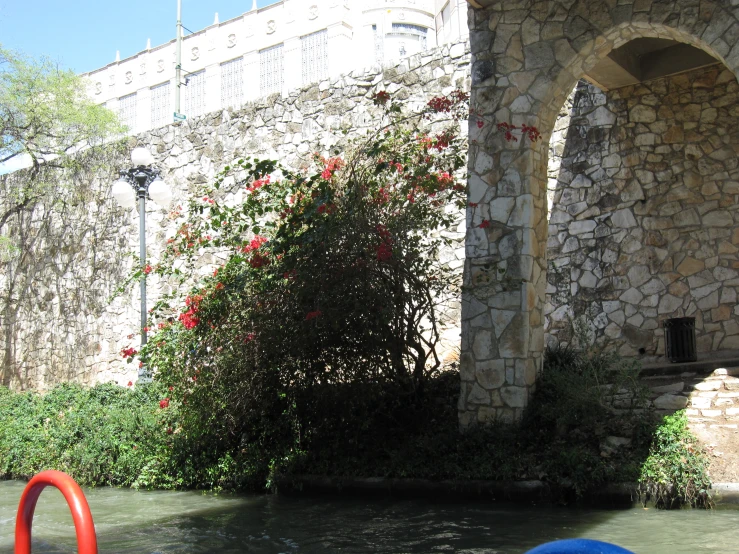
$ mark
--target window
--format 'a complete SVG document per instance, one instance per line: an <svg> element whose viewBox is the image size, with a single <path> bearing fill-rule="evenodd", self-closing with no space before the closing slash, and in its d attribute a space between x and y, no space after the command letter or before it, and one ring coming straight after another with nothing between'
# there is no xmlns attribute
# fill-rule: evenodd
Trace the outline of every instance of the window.
<svg viewBox="0 0 739 554"><path fill-rule="evenodd" d="M221 64L221 106L224 108L231 106L238 107L243 103L243 58L238 58Z"/></svg>
<svg viewBox="0 0 739 554"><path fill-rule="evenodd" d="M136 93L135 93L119 98L119 117L122 123L128 128L128 132L136 132Z"/></svg>
<svg viewBox="0 0 739 554"><path fill-rule="evenodd" d="M151 116L152 128L157 128L172 122L172 113L170 91L170 83L166 82L151 88Z"/></svg>
<svg viewBox="0 0 739 554"><path fill-rule="evenodd" d="M384 38L381 33L378 32L377 25L372 25L372 27L374 38L375 60L378 63L382 64L384 60Z"/></svg>
<svg viewBox="0 0 739 554"><path fill-rule="evenodd" d="M427 28L417 25L397 23L392 23L392 31L393 35L407 36L419 42L422 50L426 50L427 46Z"/></svg>
<svg viewBox="0 0 739 554"><path fill-rule="evenodd" d="M185 80L186 86L184 87L184 97L185 115L189 118L197 117L205 113L206 106L205 101L205 70L203 70L186 76Z"/></svg>
<svg viewBox="0 0 739 554"><path fill-rule="evenodd" d="M427 47L427 28L422 26L403 23L393 23L392 28L386 37L389 54L392 58L403 57L425 51Z"/></svg>
<svg viewBox="0 0 739 554"><path fill-rule="evenodd" d="M447 2L446 4L435 18L437 41L437 45L440 45L448 41L451 31L451 2Z"/></svg>
<svg viewBox="0 0 739 554"><path fill-rule="evenodd" d="M265 96L277 92L281 92L283 87L283 45L281 44L259 51L260 63L260 95Z"/></svg>
<svg viewBox="0 0 739 554"><path fill-rule="evenodd" d="M302 82L305 84L320 81L328 76L327 30L324 30L301 37L302 73Z"/></svg>

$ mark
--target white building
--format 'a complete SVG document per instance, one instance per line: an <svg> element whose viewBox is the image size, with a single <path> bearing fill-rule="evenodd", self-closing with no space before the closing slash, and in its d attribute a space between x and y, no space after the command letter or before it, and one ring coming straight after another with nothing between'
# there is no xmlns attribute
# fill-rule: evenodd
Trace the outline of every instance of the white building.
<svg viewBox="0 0 739 554"><path fill-rule="evenodd" d="M468 35L466 0L285 0L258 10L254 0L252 9L240 16L223 22L216 21L210 26L185 37L182 44L182 79L180 112L190 118L231 106L237 107L250 100L275 93L285 94L288 90L375 64L385 64ZM173 40L86 74L91 83L91 96L99 102L118 112L131 133L136 133L172 123L175 109L175 84L176 44Z"/></svg>

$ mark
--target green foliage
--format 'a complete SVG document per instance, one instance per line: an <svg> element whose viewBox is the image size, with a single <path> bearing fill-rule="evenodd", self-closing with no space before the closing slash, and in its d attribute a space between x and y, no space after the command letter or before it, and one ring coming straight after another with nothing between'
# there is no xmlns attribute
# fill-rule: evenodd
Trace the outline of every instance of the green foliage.
<svg viewBox="0 0 739 554"><path fill-rule="evenodd" d="M114 113L90 100L85 91L86 82L71 71L62 69L48 58L35 59L0 47L0 127L0 163L6 163L21 155L30 156L34 169L39 170L41 165L59 167L67 161L67 156L83 147L99 144L111 134L122 130Z"/></svg>
<svg viewBox="0 0 739 554"><path fill-rule="evenodd" d="M137 385L135 389L105 383L89 389L78 385L65 384L58 386L44 394L12 392L0 386L0 477L26 479L45 469L58 469L69 474L82 485L104 485L149 488L202 488L206 489L237 488L259 489L266 481L266 470L260 467L258 472L248 456L238 454L238 450L210 449L174 429L178 416L176 404L161 403L169 392L158 385Z"/></svg>
<svg viewBox="0 0 739 554"><path fill-rule="evenodd" d="M0 474L12 478L28 478L45 469L57 469L69 473L82 484L132 486L162 485L167 483L150 483L145 480L166 458L166 418L158 406L160 395L156 386L140 386L131 391L113 384L106 384L90 388L74 385L61 385L42 395L31 393L15 393L0 387Z"/></svg>
<svg viewBox="0 0 739 554"><path fill-rule="evenodd" d="M710 491L711 483L708 473L708 459L705 451L696 438L689 430L687 417L684 411L680 411L666 417L654 433L654 440L647 459L642 467L639 482L641 491L645 496L645 502L652 499L658 508L678 508L684 506L707 508L711 507Z"/></svg>

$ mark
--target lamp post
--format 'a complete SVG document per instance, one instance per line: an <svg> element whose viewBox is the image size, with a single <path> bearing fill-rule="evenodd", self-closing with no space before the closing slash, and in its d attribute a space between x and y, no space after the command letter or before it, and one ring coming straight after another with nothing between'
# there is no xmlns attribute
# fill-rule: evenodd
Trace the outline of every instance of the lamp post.
<svg viewBox="0 0 739 554"><path fill-rule="evenodd" d="M142 271L146 269L146 219L145 214L147 197L152 199L162 207L168 207L172 198L171 190L163 181L159 170L152 166L154 159L148 149L141 147L137 147L131 152L132 168L119 171L119 178L112 184L112 195L123 208L130 208L134 207L138 198L139 214L140 260ZM141 294L141 347L145 346L147 339L146 325L147 321L146 294L146 273L144 272L140 282ZM139 371L139 381L149 381L151 377L143 366Z"/></svg>

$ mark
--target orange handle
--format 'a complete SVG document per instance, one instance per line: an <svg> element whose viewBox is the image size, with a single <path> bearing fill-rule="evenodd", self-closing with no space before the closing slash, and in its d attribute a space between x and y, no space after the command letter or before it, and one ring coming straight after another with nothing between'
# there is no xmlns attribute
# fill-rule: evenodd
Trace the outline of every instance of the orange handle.
<svg viewBox="0 0 739 554"><path fill-rule="evenodd" d="M62 472L54 470L48 470L37 474L27 485L21 497L16 520L15 541L15 554L31 554L31 533L32 521L37 501L43 489L50 485L60 489L70 508L75 526L79 554L98 554L96 535L92 515L85 497L82 491L75 481L68 475Z"/></svg>

